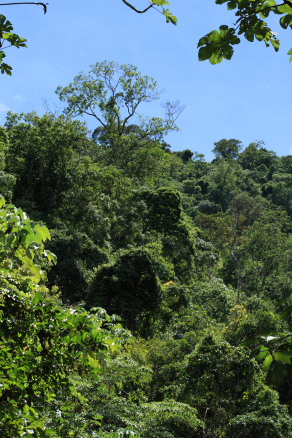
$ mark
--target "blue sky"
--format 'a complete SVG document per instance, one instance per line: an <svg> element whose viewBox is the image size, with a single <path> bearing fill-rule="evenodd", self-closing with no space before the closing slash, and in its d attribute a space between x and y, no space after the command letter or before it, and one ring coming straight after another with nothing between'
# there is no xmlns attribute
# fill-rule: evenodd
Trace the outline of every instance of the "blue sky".
<svg viewBox="0 0 292 438"><path fill-rule="evenodd" d="M275 29L281 40L281 50L276 54L272 48L266 49L263 43L252 43L244 42L237 47L233 59L215 66L198 61L196 45L200 37L223 24L231 25L234 21L233 13L227 11L225 6L215 5L215 0L172 0L171 10L179 19L178 27L166 23L163 16L153 10L138 16L119 0L89 0L85 2L74 0L51 0L48 6L48 13L44 15L41 6L2 6L0 12L8 17L13 24L15 32L28 39L28 49L8 49L7 60L13 67L13 77L1 76L0 113L0 123L4 123L6 111L27 112L35 110L41 114L45 112L45 103L53 111L62 112L62 106L54 92L58 85L66 85L81 71L88 72L89 66L99 61L107 60L136 65L142 73L154 77L163 91L162 100L180 101L186 107L178 121L181 130L166 137L173 150L190 149L206 155L206 159L212 159L213 143L223 138L235 138L242 141L244 146L255 140L263 140L267 148L276 151L278 155L292 154L291 104L292 98L292 66L286 52L292 47L291 30L282 31L275 20ZM157 104L148 104L144 111L149 115L162 115L163 111ZM134 5L148 5L147 0L133 0ZM93 121L88 120L90 128L94 128Z"/></svg>

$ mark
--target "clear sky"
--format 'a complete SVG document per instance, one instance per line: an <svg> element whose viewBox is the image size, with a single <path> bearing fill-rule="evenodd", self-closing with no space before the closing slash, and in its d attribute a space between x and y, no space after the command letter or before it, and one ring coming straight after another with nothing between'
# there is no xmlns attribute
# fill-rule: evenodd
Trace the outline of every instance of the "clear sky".
<svg viewBox="0 0 292 438"><path fill-rule="evenodd" d="M206 155L206 159L212 159L213 143L223 138L235 138L242 141L244 146L255 140L263 140L267 148L275 151L279 155L292 154L291 106L292 96L292 66L286 52L292 47L291 30L284 31L275 23L275 29L281 40L281 50L277 53L258 42L252 43L244 42L236 47L234 58L213 67L209 62L198 62L196 45L200 37L223 24L231 24L235 21L232 12L228 12L225 5L217 6L214 0L172 0L171 10L179 19L178 27L166 23L163 16L152 10L146 14L138 15L125 6L121 0L51 0L48 6L48 13L44 15L41 6L1 6L0 13L7 16L13 24L15 32L28 39L28 49L7 49L7 62L13 66L13 77L1 76L0 111L0 123L4 123L7 110L18 112L27 112L35 110L41 114L45 113L45 103L53 111L62 112L62 106L54 92L58 85L66 85L81 71L87 72L91 65L99 61L107 60L136 65L141 72L155 78L163 91L162 100L180 101L186 107L178 121L181 131L173 133L166 138L174 150L190 149ZM149 115L158 116L163 114L158 104L148 104L144 111ZM133 0L134 5L143 7L148 4L147 0ZM93 121L89 121L91 129L95 127Z"/></svg>

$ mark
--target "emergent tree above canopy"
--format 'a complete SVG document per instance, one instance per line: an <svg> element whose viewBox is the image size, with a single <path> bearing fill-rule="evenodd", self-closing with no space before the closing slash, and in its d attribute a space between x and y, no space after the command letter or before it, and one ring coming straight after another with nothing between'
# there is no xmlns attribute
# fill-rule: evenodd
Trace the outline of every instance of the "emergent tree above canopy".
<svg viewBox="0 0 292 438"><path fill-rule="evenodd" d="M173 103L169 102L165 104L165 118L155 117L143 117L140 112L141 106L146 103L158 100L160 96L156 82L152 77L142 75L134 65L121 65L113 62L103 61L93 65L87 74L82 73L76 76L73 81L67 87L58 87L56 91L62 101L66 103L65 114L71 116L89 115L96 119L97 125L93 137L101 146L110 148L115 159L115 164L123 158L126 149L133 151L145 146L149 146L157 142L163 142L164 136L169 132L177 129L175 122L183 108L177 102Z"/></svg>

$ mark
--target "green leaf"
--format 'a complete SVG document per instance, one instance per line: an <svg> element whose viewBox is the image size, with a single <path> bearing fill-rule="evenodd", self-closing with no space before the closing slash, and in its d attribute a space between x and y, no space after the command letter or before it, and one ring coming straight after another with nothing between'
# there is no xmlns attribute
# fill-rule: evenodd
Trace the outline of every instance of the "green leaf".
<svg viewBox="0 0 292 438"><path fill-rule="evenodd" d="M28 414L30 410L29 406L27 405L25 405L23 409L23 412L26 414Z"/></svg>
<svg viewBox="0 0 292 438"><path fill-rule="evenodd" d="M178 20L178 18L171 13L169 9L167 9L163 11L163 15L164 14L166 18L166 22L168 23L170 22L175 25L177 24Z"/></svg>
<svg viewBox="0 0 292 438"><path fill-rule="evenodd" d="M211 57L213 53L213 49L211 45L207 45L203 47L200 47L198 54L199 60L202 61L207 60Z"/></svg>
<svg viewBox="0 0 292 438"><path fill-rule="evenodd" d="M254 40L255 35L254 34L253 30L249 28L244 34L245 37L248 41L253 42Z"/></svg>
<svg viewBox="0 0 292 438"><path fill-rule="evenodd" d="M41 292L37 292L34 297L32 303L33 306L38 304L39 302L43 300L43 294Z"/></svg>
<svg viewBox="0 0 292 438"><path fill-rule="evenodd" d="M52 252L48 250L44 250L44 254L45 256L48 260L50 262L56 263L57 259L56 255L52 253Z"/></svg>
<svg viewBox="0 0 292 438"><path fill-rule="evenodd" d="M12 67L5 63L1 63L3 64L0 64L1 73L3 74L5 73L10 76L12 75Z"/></svg>
<svg viewBox="0 0 292 438"><path fill-rule="evenodd" d="M170 3L166 0L150 0L151 2L152 3L159 6L169 5Z"/></svg>
<svg viewBox="0 0 292 438"><path fill-rule="evenodd" d="M156 5L158 6L169 5L169 4L170 3L165 0L150 0L151 3Z"/></svg>
<svg viewBox="0 0 292 438"><path fill-rule="evenodd" d="M256 360L261 360L266 358L269 353L269 349L267 347L261 346L260 347L260 352L255 356Z"/></svg>
<svg viewBox="0 0 292 438"><path fill-rule="evenodd" d="M280 41L276 38L272 38L271 41L272 46L274 47L275 51L278 51L280 47Z"/></svg>
<svg viewBox="0 0 292 438"><path fill-rule="evenodd" d="M51 236L49 231L47 227L46 226L42 226L38 224L35 227L35 231L40 234L43 241L50 240L51 240Z"/></svg>
<svg viewBox="0 0 292 438"><path fill-rule="evenodd" d="M267 371L269 370L271 365L273 361L274 360L272 355L268 355L265 359L262 366L263 368L263 370Z"/></svg>
<svg viewBox="0 0 292 438"><path fill-rule="evenodd" d="M4 207L6 203L5 199L1 194L0 197L0 208L3 208Z"/></svg>
<svg viewBox="0 0 292 438"><path fill-rule="evenodd" d="M209 60L212 65L219 64L224 58L224 57L221 51L219 50L215 52L213 52L213 53Z"/></svg>
<svg viewBox="0 0 292 438"><path fill-rule="evenodd" d="M236 8L237 6L237 2L236 0L233 0L229 1L227 6L228 8L228 10L232 10ZM225 3L226 0L224 0ZM222 2L223 4L223 1Z"/></svg>
<svg viewBox="0 0 292 438"><path fill-rule="evenodd" d="M198 54L200 62L209 59L211 64L218 64L224 59L230 60L232 58L234 51L232 46L240 42L239 36L235 35L235 28L230 28L225 25L221 25L218 31L213 31L208 34L199 40L198 47L200 47Z"/></svg>
<svg viewBox="0 0 292 438"><path fill-rule="evenodd" d="M282 5L277 7L277 12L281 14L292 14L292 7L287 4Z"/></svg>
<svg viewBox="0 0 292 438"><path fill-rule="evenodd" d="M292 352L292 351L279 351L274 354L274 355L276 359L280 362L288 364L291 364Z"/></svg>
<svg viewBox="0 0 292 438"><path fill-rule="evenodd" d="M281 17L280 22L281 27L285 29L287 29L289 26L292 27L292 15L288 14Z"/></svg>

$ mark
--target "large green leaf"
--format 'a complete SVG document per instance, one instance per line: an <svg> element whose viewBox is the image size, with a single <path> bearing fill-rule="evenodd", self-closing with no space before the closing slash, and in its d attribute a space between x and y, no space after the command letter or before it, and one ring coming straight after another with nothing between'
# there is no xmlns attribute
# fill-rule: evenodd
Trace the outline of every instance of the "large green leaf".
<svg viewBox="0 0 292 438"><path fill-rule="evenodd" d="M270 369L272 362L273 364L274 359L272 355L270 353L265 359L262 366L263 368L263 370L267 371Z"/></svg>
<svg viewBox="0 0 292 438"><path fill-rule="evenodd" d="M198 56L200 61L204 60L209 59L211 64L218 64L224 59L231 60L234 51L232 46L240 43L240 39L236 34L235 28L230 28L225 25L221 25L218 31L213 31L208 34L199 40L198 46L199 48Z"/></svg>

